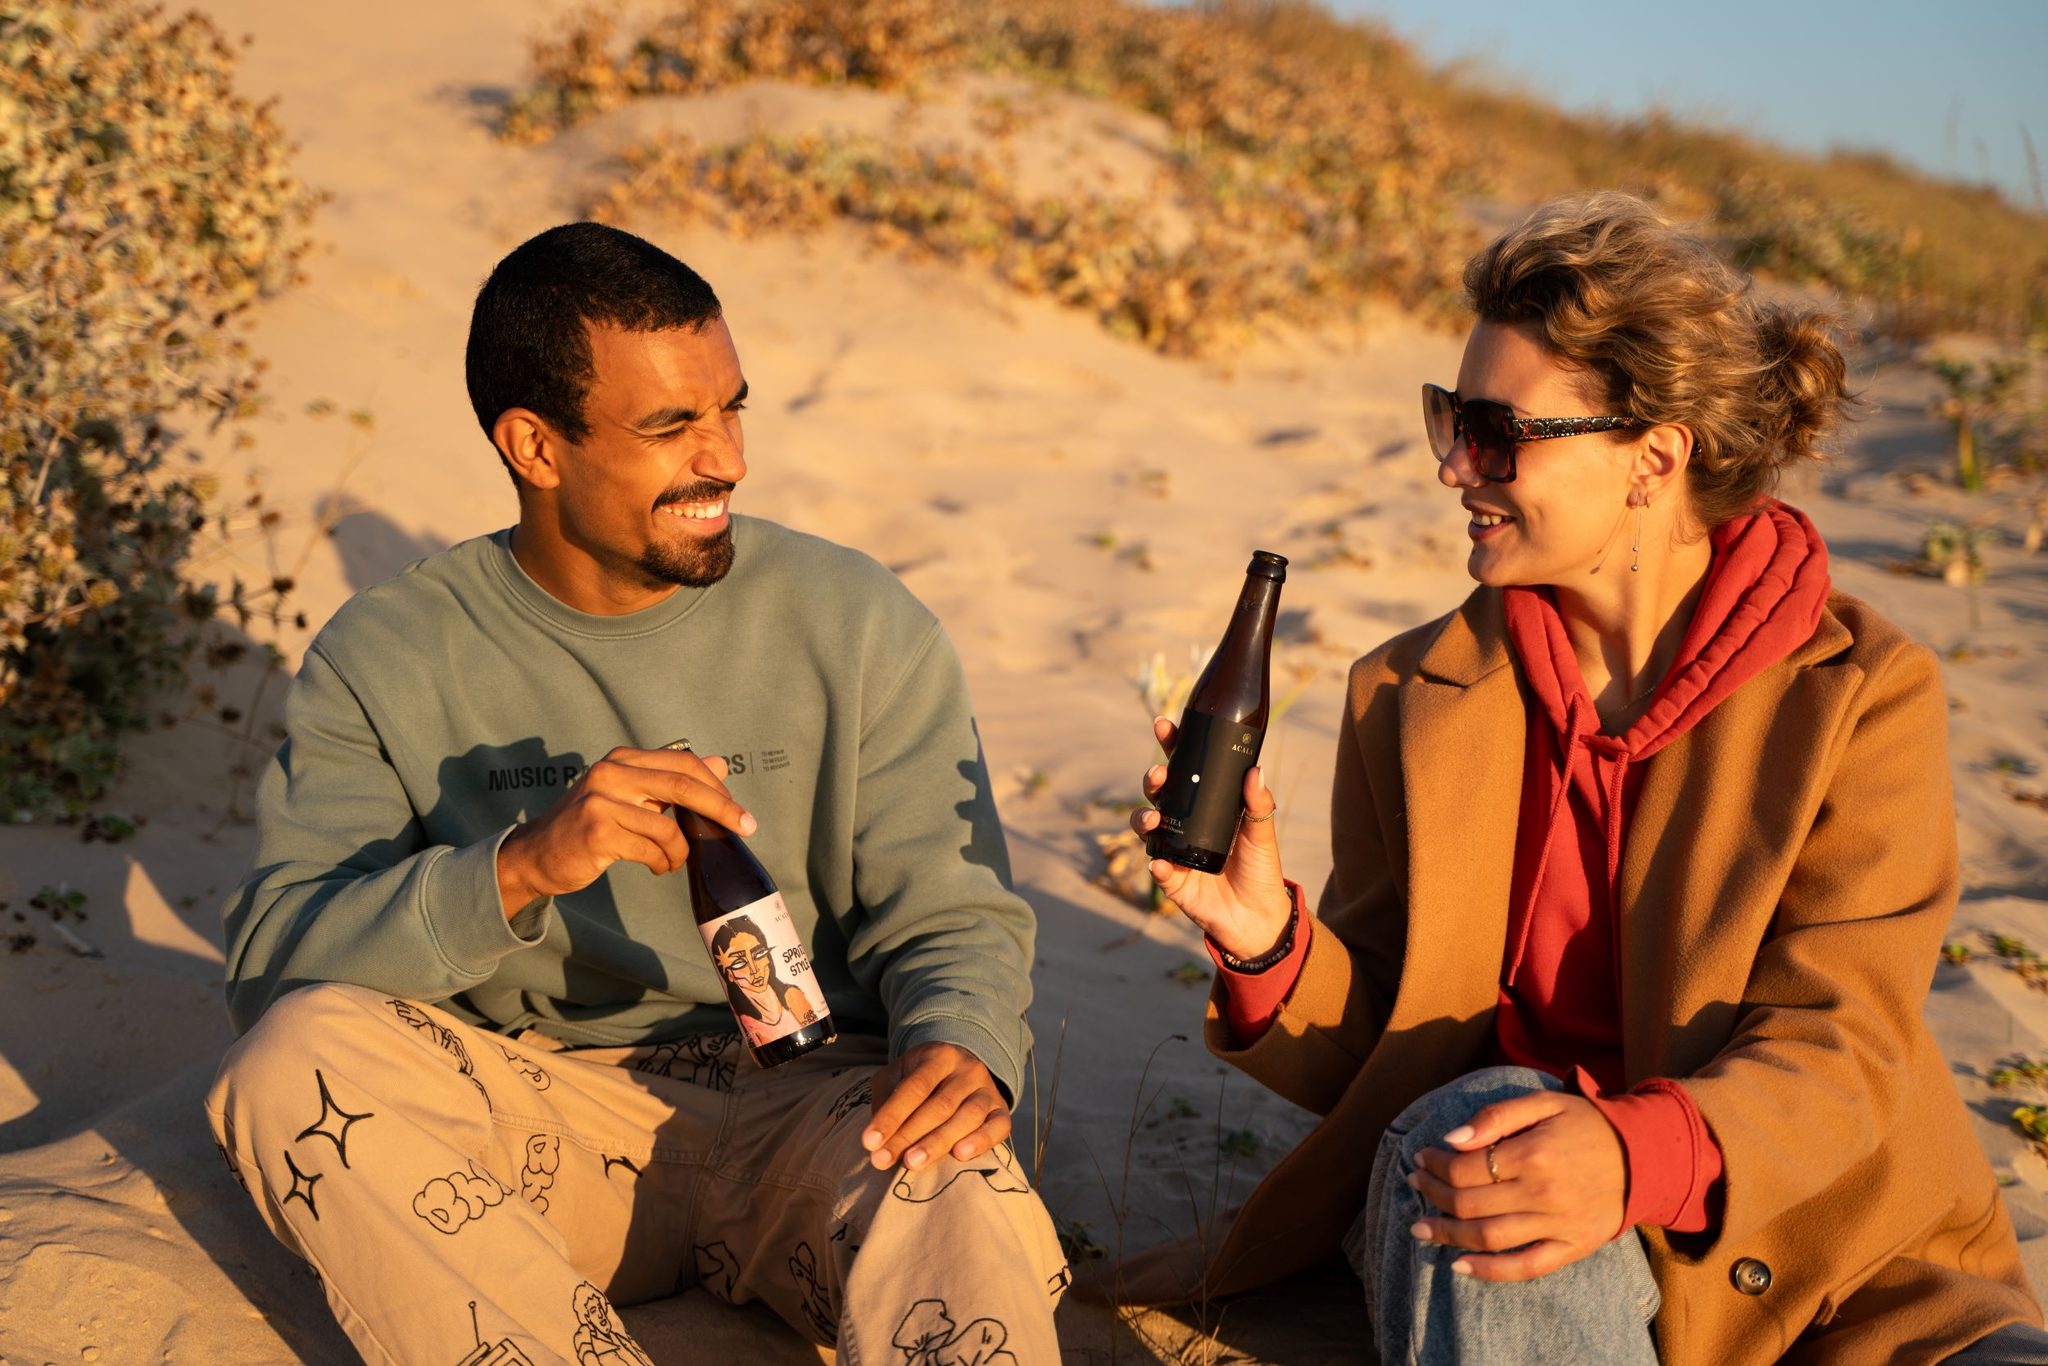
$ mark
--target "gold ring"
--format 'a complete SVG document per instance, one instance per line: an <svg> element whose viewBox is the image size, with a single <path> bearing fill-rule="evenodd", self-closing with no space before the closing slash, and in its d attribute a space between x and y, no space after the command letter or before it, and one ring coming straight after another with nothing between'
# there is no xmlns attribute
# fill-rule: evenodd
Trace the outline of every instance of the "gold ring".
<svg viewBox="0 0 2048 1366"><path fill-rule="evenodd" d="M1252 816L1247 813L1241 818L1247 823L1263 823L1272 819L1277 813L1277 807L1262 816Z"/></svg>
<svg viewBox="0 0 2048 1366"><path fill-rule="evenodd" d="M1497 1168L1495 1154L1498 1142L1488 1147L1485 1151L1486 1166L1492 1183L1500 1183L1503 1179Z"/></svg>

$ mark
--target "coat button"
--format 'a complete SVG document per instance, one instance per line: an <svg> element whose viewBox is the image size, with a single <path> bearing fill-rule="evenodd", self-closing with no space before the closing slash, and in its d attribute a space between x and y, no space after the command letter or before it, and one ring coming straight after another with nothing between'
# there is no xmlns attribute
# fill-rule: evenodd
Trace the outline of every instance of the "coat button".
<svg viewBox="0 0 2048 1366"><path fill-rule="evenodd" d="M1767 1264L1758 1259L1745 1257L1736 1261L1731 1269L1731 1279L1736 1289L1745 1295L1756 1296L1766 1293L1772 1282L1772 1273Z"/></svg>

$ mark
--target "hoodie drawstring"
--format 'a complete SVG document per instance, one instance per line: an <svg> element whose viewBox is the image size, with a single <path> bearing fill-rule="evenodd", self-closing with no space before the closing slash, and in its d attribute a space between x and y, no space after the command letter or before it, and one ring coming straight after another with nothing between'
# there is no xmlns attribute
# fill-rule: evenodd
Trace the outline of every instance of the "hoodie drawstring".
<svg viewBox="0 0 2048 1366"><path fill-rule="evenodd" d="M1543 827L1541 850L1526 898L1515 950L1505 978L1512 983L1523 958L1551 854L1558 818L1569 795L1578 748L1585 745L1597 776L1600 754L1591 747L1585 713L1592 709L1581 694L1574 694L1567 703L1566 722L1555 781ZM1619 943L1618 873L1622 849L1624 784L1632 755L1624 749L1611 753L1612 764L1605 781L1596 780L1601 802L1601 817L1605 838L1608 905L1616 927L1617 956Z"/></svg>
<svg viewBox="0 0 2048 1366"><path fill-rule="evenodd" d="M1612 755L1613 761L1608 779L1603 788L1605 810L1603 814L1607 848L1607 878L1610 912L1619 923L1618 888L1618 873L1623 834L1623 789L1626 772L1632 756L1626 749Z"/></svg>
<svg viewBox="0 0 2048 1366"><path fill-rule="evenodd" d="M1551 854L1551 837L1569 792L1574 753L1586 734L1581 697L1573 695L1567 705L1567 724L1562 743L1562 754L1549 807L1545 819L1539 857L1525 901L1519 934L1504 980L1512 983L1523 959L1534 918L1533 909L1537 903ZM1617 853L1611 856L1610 863L1619 859Z"/></svg>
<svg viewBox="0 0 2048 1366"><path fill-rule="evenodd" d="M1623 918L1618 889L1618 874L1623 834L1623 785L1632 756L1626 749L1616 753L1609 778L1603 786L1606 807L1605 826L1607 849L1607 882L1614 980L1614 998L1618 1006L1624 1001L1622 970Z"/></svg>

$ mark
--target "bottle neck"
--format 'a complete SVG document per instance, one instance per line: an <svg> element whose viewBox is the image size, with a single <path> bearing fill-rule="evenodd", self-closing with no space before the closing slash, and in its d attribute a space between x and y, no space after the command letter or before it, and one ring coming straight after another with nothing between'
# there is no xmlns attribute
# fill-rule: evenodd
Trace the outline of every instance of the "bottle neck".
<svg viewBox="0 0 2048 1366"><path fill-rule="evenodd" d="M685 807L678 805L670 808L686 839L693 841L721 842L728 838L729 832L701 815Z"/></svg>
<svg viewBox="0 0 2048 1366"><path fill-rule="evenodd" d="M1189 699L1190 710L1263 726L1269 706L1269 661L1281 582L1263 575L1249 573L1224 636Z"/></svg>
<svg viewBox="0 0 2048 1366"><path fill-rule="evenodd" d="M1226 643L1242 634L1248 635L1269 650L1282 585L1280 581L1261 575L1248 575L1225 637Z"/></svg>

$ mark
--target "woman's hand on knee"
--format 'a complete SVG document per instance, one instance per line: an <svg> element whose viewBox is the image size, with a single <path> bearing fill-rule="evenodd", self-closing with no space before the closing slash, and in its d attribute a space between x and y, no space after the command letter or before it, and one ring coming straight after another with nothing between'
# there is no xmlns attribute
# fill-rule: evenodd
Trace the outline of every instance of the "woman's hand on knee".
<svg viewBox="0 0 2048 1366"><path fill-rule="evenodd" d="M1488 1281L1519 1281L1537 1278L1589 1255L1617 1234L1625 1207L1627 1174L1621 1140L1599 1110L1582 1097L1540 1090L1490 1105L1444 1136L1445 1148L1422 1149L1408 1183L1440 1213L1426 1214L1411 1230L1418 1239L1471 1250L1453 1264L1453 1270Z"/></svg>

